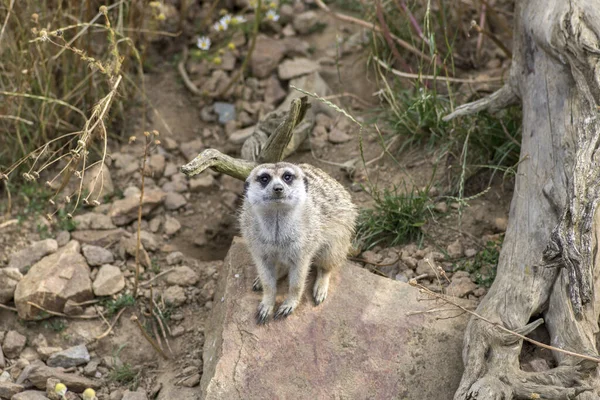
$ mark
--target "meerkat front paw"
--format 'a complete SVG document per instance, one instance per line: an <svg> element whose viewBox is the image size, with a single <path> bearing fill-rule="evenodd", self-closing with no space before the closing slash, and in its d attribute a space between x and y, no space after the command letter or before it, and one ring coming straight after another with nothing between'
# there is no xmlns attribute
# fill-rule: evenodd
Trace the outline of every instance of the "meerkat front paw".
<svg viewBox="0 0 600 400"><path fill-rule="evenodd" d="M272 313L274 308L274 305L261 302L258 307L256 315L256 318L257 324L262 325L266 324L267 321L269 317Z"/></svg>
<svg viewBox="0 0 600 400"><path fill-rule="evenodd" d="M284 318L288 316L294 311L298 304L298 301L294 300L289 300L289 299L284 301L278 309L274 317L276 319Z"/></svg>
<svg viewBox="0 0 600 400"><path fill-rule="evenodd" d="M255 291L262 291L263 287L259 277L256 277L256 278L253 283L252 290Z"/></svg>
<svg viewBox="0 0 600 400"><path fill-rule="evenodd" d="M315 282L315 284L313 288L313 295L316 305L320 305L327 298L328 290L328 286L329 282L325 280L320 280L320 279Z"/></svg>

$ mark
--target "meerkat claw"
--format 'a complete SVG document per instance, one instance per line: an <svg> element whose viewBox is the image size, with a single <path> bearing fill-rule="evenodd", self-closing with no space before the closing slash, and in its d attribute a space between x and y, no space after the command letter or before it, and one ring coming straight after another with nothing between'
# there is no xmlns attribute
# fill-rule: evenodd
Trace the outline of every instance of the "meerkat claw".
<svg viewBox="0 0 600 400"><path fill-rule="evenodd" d="M316 305L319 305L324 302L327 297L327 289L323 290L321 289L323 288L315 288L314 292L313 290L313 295L315 302Z"/></svg>
<svg viewBox="0 0 600 400"><path fill-rule="evenodd" d="M273 307L270 307L262 303L260 303L256 314L256 320L257 324L262 325L266 324L267 321L269 317L272 312Z"/></svg>
<svg viewBox="0 0 600 400"><path fill-rule="evenodd" d="M259 277L257 277L254 281L253 283L252 290L255 291L262 291L262 284Z"/></svg>
<svg viewBox="0 0 600 400"><path fill-rule="evenodd" d="M294 310L297 306L293 304L287 304L284 302L279 308L276 313L274 317L274 319L279 319L288 317Z"/></svg>

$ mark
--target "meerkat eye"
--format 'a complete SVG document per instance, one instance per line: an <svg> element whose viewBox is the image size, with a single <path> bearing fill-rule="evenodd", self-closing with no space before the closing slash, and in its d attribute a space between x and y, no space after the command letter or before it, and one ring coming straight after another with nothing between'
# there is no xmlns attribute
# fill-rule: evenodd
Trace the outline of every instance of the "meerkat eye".
<svg viewBox="0 0 600 400"><path fill-rule="evenodd" d="M259 176L258 179L261 183L266 184L270 181L270 176L267 174L263 174Z"/></svg>
<svg viewBox="0 0 600 400"><path fill-rule="evenodd" d="M288 173L286 172L283 176L284 181L286 182L290 182L292 181L294 176L290 173Z"/></svg>

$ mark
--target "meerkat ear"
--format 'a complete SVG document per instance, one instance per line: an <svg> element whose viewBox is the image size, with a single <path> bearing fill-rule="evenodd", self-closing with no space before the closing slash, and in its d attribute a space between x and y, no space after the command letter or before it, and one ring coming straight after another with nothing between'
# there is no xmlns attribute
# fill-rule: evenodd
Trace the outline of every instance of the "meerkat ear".
<svg viewBox="0 0 600 400"><path fill-rule="evenodd" d="M304 176L303 180L304 182L305 190L308 190L308 180L306 176Z"/></svg>
<svg viewBox="0 0 600 400"><path fill-rule="evenodd" d="M246 197L249 186L249 184L250 184L248 180L247 179L244 183L244 187L243 192L244 197Z"/></svg>

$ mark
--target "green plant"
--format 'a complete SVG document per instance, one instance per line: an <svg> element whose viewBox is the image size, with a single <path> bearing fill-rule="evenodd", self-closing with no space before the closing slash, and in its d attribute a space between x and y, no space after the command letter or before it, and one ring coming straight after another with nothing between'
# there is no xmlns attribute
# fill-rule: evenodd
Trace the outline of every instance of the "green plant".
<svg viewBox="0 0 600 400"><path fill-rule="evenodd" d="M68 326L66 320L59 318L53 318L43 322L42 326L46 329L51 330L57 333L64 331Z"/></svg>
<svg viewBox="0 0 600 400"><path fill-rule="evenodd" d="M106 317L109 318L117 313L123 308L135 305L135 299L132 295L128 294L124 294L115 299L107 299L103 300L102 304L105 308L106 312Z"/></svg>
<svg viewBox="0 0 600 400"><path fill-rule="evenodd" d="M478 285L489 288L495 279L499 256L503 240L503 236L497 240L487 242L483 250L477 253L472 260L463 261L462 263L455 265L455 270L464 270L470 273Z"/></svg>
<svg viewBox="0 0 600 400"><path fill-rule="evenodd" d="M134 384L140 374L128 363L114 363L116 364L113 369L109 373L108 380L119 383L123 385L129 385Z"/></svg>
<svg viewBox="0 0 600 400"><path fill-rule="evenodd" d="M359 216L357 226L357 240L361 248L370 248L378 244L384 244L392 246L413 241L421 241L423 237L423 227L432 214L432 204L428 194L428 190L413 189L404 193L399 193L396 187L392 190L385 189L381 192L374 190L372 195L375 203L374 208L362 210Z"/></svg>

